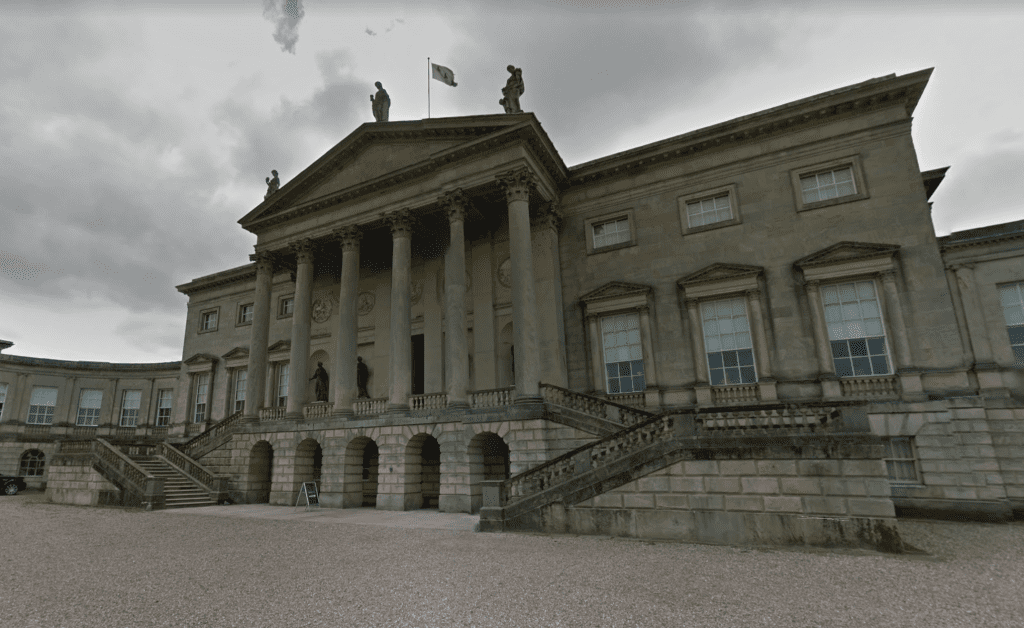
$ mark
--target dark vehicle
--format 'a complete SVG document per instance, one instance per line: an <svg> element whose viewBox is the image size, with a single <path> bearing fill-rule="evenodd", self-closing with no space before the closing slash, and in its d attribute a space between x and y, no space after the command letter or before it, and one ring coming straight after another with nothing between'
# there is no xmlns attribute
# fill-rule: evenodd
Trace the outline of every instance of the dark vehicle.
<svg viewBox="0 0 1024 628"><path fill-rule="evenodd" d="M25 490L27 485L22 477L0 476L0 487L5 495L15 495L20 491Z"/></svg>

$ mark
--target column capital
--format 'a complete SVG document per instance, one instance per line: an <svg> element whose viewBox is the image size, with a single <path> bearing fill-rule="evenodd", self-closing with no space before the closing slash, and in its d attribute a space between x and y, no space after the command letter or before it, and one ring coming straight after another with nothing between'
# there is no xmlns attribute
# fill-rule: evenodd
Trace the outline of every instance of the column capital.
<svg viewBox="0 0 1024 628"><path fill-rule="evenodd" d="M339 241L343 252L353 250L358 250L359 244L362 237L362 231L356 226L346 226L336 229L333 233L334 237Z"/></svg>
<svg viewBox="0 0 1024 628"><path fill-rule="evenodd" d="M556 202L549 202L542 207L533 221L533 226L542 229L546 228L552 230L557 233L562 222L562 217Z"/></svg>
<svg viewBox="0 0 1024 628"><path fill-rule="evenodd" d="M810 280L805 280L804 283L805 290L809 292L816 293L820 290L820 281L816 279L812 279Z"/></svg>
<svg viewBox="0 0 1024 628"><path fill-rule="evenodd" d="M887 269L879 272L878 275L884 283L895 282L896 278L896 271L893 269Z"/></svg>
<svg viewBox="0 0 1024 628"><path fill-rule="evenodd" d="M751 288L743 291L747 298L751 300L761 300L762 292L760 288Z"/></svg>
<svg viewBox="0 0 1024 628"><path fill-rule="evenodd" d="M383 213L383 217L390 227L393 238L404 237L411 237L414 224L414 219L412 213L409 209L400 209Z"/></svg>
<svg viewBox="0 0 1024 628"><path fill-rule="evenodd" d="M296 255L297 264L309 263L313 263L313 244L312 240L306 239L302 239L289 245L290 250Z"/></svg>
<svg viewBox="0 0 1024 628"><path fill-rule="evenodd" d="M507 202L516 201L528 201L530 189L535 186L536 178L534 174L526 167L521 167L507 172L498 176L499 183L503 188L505 192Z"/></svg>
<svg viewBox="0 0 1024 628"><path fill-rule="evenodd" d="M472 205L468 197L461 188L446 192L438 198L438 202L445 210L450 222L461 221L465 221L466 210Z"/></svg>
<svg viewBox="0 0 1024 628"><path fill-rule="evenodd" d="M684 299L684 303L687 309L697 309L700 301L696 298L689 297Z"/></svg>
<svg viewBox="0 0 1024 628"><path fill-rule="evenodd" d="M963 270L973 270L976 265L972 262L957 262L959 263L948 264L947 268L955 272Z"/></svg>
<svg viewBox="0 0 1024 628"><path fill-rule="evenodd" d="M268 272L273 273L275 268L275 255L268 251L260 251L258 250L254 253L249 255L249 259L256 263L256 267L257 273L264 272Z"/></svg>

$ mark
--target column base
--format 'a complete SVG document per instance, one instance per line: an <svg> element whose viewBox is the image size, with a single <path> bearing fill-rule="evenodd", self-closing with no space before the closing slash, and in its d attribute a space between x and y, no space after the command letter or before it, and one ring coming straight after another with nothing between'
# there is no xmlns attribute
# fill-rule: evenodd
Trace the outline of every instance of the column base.
<svg viewBox="0 0 1024 628"><path fill-rule="evenodd" d="M820 376L819 381L822 391L822 399L842 399L842 388L840 383L838 377L832 374L827 374Z"/></svg>
<svg viewBox="0 0 1024 628"><path fill-rule="evenodd" d="M776 380L772 378L766 378L758 381L758 396L761 401L774 401L778 399L776 384Z"/></svg>
<svg viewBox="0 0 1024 628"><path fill-rule="evenodd" d="M697 406L709 406L713 405L712 393L709 385L702 382L694 386L695 398Z"/></svg>

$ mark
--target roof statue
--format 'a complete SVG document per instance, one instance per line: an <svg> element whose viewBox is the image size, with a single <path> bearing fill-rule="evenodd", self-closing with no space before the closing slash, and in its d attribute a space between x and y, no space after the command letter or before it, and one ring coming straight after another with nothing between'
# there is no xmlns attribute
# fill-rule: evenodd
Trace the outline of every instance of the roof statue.
<svg viewBox="0 0 1024 628"><path fill-rule="evenodd" d="M272 195L278 191L280 186L280 182L277 170L272 170L273 178L267 177L266 180L268 187L267 191L265 195L265 199L269 198Z"/></svg>
<svg viewBox="0 0 1024 628"><path fill-rule="evenodd" d="M524 92L524 83L522 77L522 70L511 65L508 65L507 70L510 74L505 87L501 90L504 97L498 101L504 108L506 113L522 113L519 102L519 98Z"/></svg>
<svg viewBox="0 0 1024 628"><path fill-rule="evenodd" d="M375 95L371 95L370 98L372 105L372 110L376 122L387 122L389 117L389 110L391 102L388 94L379 81L374 84L378 90Z"/></svg>

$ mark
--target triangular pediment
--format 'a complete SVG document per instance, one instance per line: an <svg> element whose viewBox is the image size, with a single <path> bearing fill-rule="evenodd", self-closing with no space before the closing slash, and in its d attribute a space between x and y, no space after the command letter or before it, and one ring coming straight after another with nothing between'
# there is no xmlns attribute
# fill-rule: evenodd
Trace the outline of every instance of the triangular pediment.
<svg viewBox="0 0 1024 628"><path fill-rule="evenodd" d="M678 280L676 285L683 286L691 286L697 284L731 280L763 274L764 268L760 266L756 266L736 264L716 263L706 267Z"/></svg>
<svg viewBox="0 0 1024 628"><path fill-rule="evenodd" d="M892 257L897 254L900 247L896 245L845 241L830 246L817 252L797 260L793 265L801 269L845 263L851 261L885 257Z"/></svg>
<svg viewBox="0 0 1024 628"><path fill-rule="evenodd" d="M290 340L281 340L274 343L268 347L268 352L273 352L286 351L290 350Z"/></svg>
<svg viewBox="0 0 1024 628"><path fill-rule="evenodd" d="M627 296L640 295L645 295L650 293L652 289L650 286L621 282L609 282L601 287L582 296L580 300L585 303L590 303Z"/></svg>
<svg viewBox="0 0 1024 628"><path fill-rule="evenodd" d="M360 197L395 188L444 167L516 141L522 141L532 146L548 170L555 173L555 179L568 181L568 171L532 113L510 115L492 115L363 124L309 167L283 184L281 188L239 221L244 228L256 232L272 224Z"/></svg>
<svg viewBox="0 0 1024 628"><path fill-rule="evenodd" d="M183 361L186 366L194 366L204 364L210 364L215 363L219 360L217 357L209 354L202 353L198 353Z"/></svg>
<svg viewBox="0 0 1024 628"><path fill-rule="evenodd" d="M226 360L228 360L246 357L249 355L249 349L244 347L236 347L223 355L222 357Z"/></svg>

